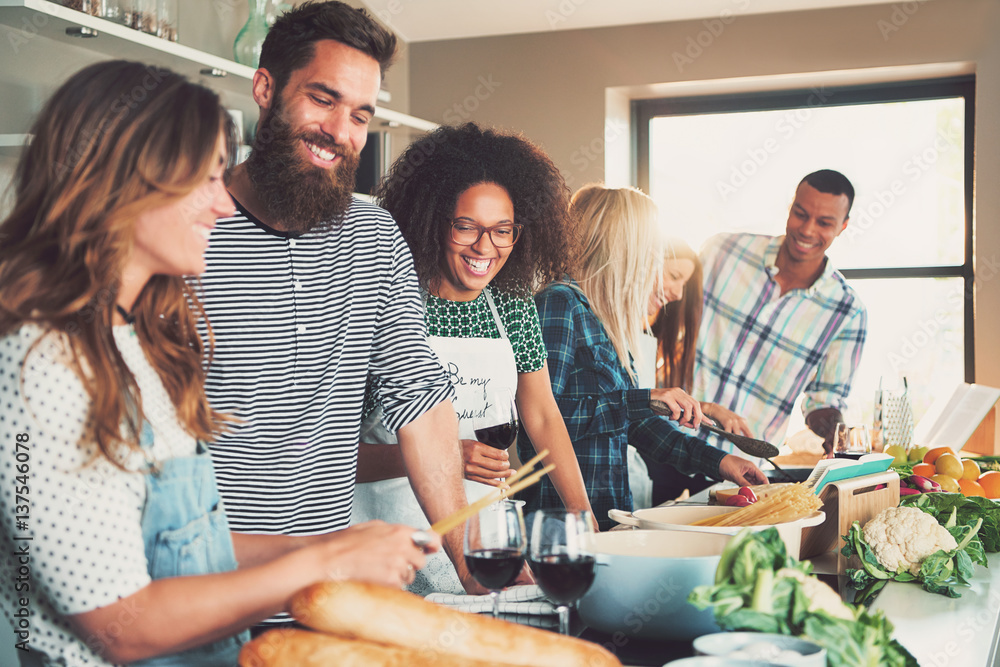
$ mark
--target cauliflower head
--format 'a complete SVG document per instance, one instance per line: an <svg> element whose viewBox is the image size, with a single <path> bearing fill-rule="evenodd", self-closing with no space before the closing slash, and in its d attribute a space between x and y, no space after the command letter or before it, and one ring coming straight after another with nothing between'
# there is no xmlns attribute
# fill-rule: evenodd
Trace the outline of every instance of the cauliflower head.
<svg viewBox="0 0 1000 667"><path fill-rule="evenodd" d="M895 507L884 510L864 526L863 531L865 541L871 548L879 563L890 572L898 573L904 570L915 576L919 574L921 564L925 558L940 550L951 551L957 548L957 542L947 529L939 523L935 517L914 507Z"/></svg>

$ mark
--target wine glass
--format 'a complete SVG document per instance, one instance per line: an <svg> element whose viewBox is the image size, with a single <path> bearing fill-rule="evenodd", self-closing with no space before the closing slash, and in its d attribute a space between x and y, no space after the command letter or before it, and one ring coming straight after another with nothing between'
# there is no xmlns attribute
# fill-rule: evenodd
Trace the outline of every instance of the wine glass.
<svg viewBox="0 0 1000 667"><path fill-rule="evenodd" d="M485 508L468 520L465 527L464 552L466 563L472 576L483 586L488 589L492 600L492 613L495 619L499 612L499 590L511 585L521 571L524 559L525 535L524 519L518 501L502 500Z"/></svg>
<svg viewBox="0 0 1000 667"><path fill-rule="evenodd" d="M573 512L540 510L535 513L529 544L529 562L538 583L547 596L556 602L559 615L560 633L565 635L569 633L569 607L586 593L592 584L595 576L595 561L593 549L593 522L590 512L584 511Z"/></svg>
<svg viewBox="0 0 1000 667"><path fill-rule="evenodd" d="M863 424L855 426L850 426L842 422L838 422L835 427L834 445L833 449L835 458L858 458L862 455L872 452L870 428L867 424Z"/></svg>
<svg viewBox="0 0 1000 667"><path fill-rule="evenodd" d="M505 450L512 445L517 435L519 420L514 393L508 387L501 387L487 393L487 401L482 411L478 412L473 419L473 425L477 440L498 449Z"/></svg>

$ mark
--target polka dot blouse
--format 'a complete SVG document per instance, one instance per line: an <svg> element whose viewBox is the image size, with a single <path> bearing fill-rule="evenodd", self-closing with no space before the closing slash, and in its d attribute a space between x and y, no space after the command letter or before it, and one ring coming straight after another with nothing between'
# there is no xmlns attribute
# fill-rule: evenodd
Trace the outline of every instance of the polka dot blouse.
<svg viewBox="0 0 1000 667"><path fill-rule="evenodd" d="M73 665L109 665L87 646L98 647L107 639L97 636L80 639L72 633L64 617L104 607L150 584L140 523L146 493L142 473L123 471L97 455L96 444L82 440L90 402L81 382L69 364L68 344L62 335L45 335L37 326L27 325L0 339L0 554L0 606L6 619L16 625L17 611L26 607L31 616L30 650L47 655L46 664ZM129 326L114 329L115 340L140 389L145 413L156 439L151 455L157 459L194 455L197 443L178 425L174 407ZM146 458L135 455L124 463L132 470L140 470ZM28 570L20 569L26 559Z"/></svg>

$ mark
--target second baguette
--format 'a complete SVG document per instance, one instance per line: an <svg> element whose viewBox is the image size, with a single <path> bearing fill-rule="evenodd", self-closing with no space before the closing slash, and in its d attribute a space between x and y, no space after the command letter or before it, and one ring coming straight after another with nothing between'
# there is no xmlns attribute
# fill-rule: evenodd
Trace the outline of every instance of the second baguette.
<svg viewBox="0 0 1000 667"><path fill-rule="evenodd" d="M384 646L361 640L345 639L324 633L298 629L283 628L268 631L243 646L239 656L239 667L512 667L507 663L469 659L457 656L446 656L439 654L427 655L408 649Z"/></svg>
<svg viewBox="0 0 1000 667"><path fill-rule="evenodd" d="M467 613L432 603L414 594L391 588L356 582L323 582L305 588L293 597L290 607L291 614L307 627L347 638L358 638L377 643L404 647L431 654L456 655L471 659L481 659L490 656L509 664L525 667L551 667L555 665L577 665L589 667L620 667L620 663L612 653L593 643L543 630Z"/></svg>

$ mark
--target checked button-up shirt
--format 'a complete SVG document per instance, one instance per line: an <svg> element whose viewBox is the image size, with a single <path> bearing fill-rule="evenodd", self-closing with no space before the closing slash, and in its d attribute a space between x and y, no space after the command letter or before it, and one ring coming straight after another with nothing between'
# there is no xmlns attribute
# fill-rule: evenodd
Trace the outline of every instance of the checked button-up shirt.
<svg viewBox="0 0 1000 667"><path fill-rule="evenodd" d="M804 415L825 406L843 410L866 338L867 312L859 297L827 259L823 274L808 288L791 290L784 294L774 278L778 270L775 264L784 237L743 234L725 234L711 238L700 256L705 271L704 310L697 349L693 395L701 400L717 403L746 418L756 437L778 444L784 440L789 418L797 397L805 392ZM711 441L724 449L737 453L729 443Z"/></svg>

